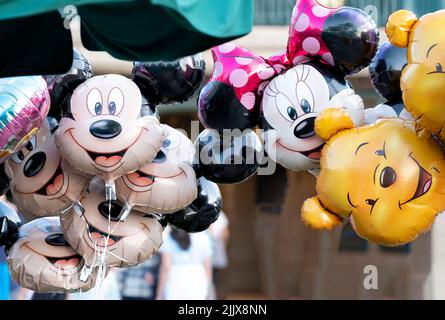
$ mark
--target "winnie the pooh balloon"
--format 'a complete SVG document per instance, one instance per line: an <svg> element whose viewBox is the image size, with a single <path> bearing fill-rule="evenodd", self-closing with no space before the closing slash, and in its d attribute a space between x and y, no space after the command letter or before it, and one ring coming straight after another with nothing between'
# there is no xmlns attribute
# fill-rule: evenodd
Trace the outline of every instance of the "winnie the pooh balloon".
<svg viewBox="0 0 445 320"><path fill-rule="evenodd" d="M56 142L64 159L79 172L91 176L96 175L105 179L107 199L114 200L116 196L113 182L122 175L135 171L152 161L160 149L164 137L159 122L154 116L146 115L142 111L142 95L137 85L131 80L119 75L103 75L89 79L76 88L71 97L66 116L61 119L59 128L56 132Z"/></svg>
<svg viewBox="0 0 445 320"><path fill-rule="evenodd" d="M445 98L445 56L444 52L445 44L445 33L440 31L445 27L445 9L417 18L415 14L406 10L400 10L391 15L386 26L386 32L391 43L396 46L406 48L408 63L402 72L401 87L403 94L403 100L406 108L420 123L424 127L441 138L445 142L445 114L443 110L443 102Z"/></svg>
<svg viewBox="0 0 445 320"><path fill-rule="evenodd" d="M164 134L164 138L161 149L151 163L132 173L123 176L116 181L117 197L126 204L124 208L123 220L134 205L136 210L148 213L158 213L162 214L175 212L189 205L197 196L197 182L195 173L192 164L193 158L195 151L194 144L181 132L173 128L166 125L162 125Z"/></svg>
<svg viewBox="0 0 445 320"><path fill-rule="evenodd" d="M14 211L3 203L0 203L1 210L0 223L0 243L6 246L9 269L14 280L21 286L37 292L63 292L86 291L94 287L98 273L98 269L93 269L88 278L81 280L81 273L85 263L84 259L67 243L63 235L58 217L40 218L21 226L19 218Z"/></svg>
<svg viewBox="0 0 445 320"><path fill-rule="evenodd" d="M354 128L352 122L345 113L338 109L326 109L316 121L317 134L329 139L322 152L321 163L321 171L317 181L318 196L306 200L302 208L302 218L306 224L316 229L332 229L348 217L358 235L373 242L388 246L396 246L411 242L431 228L437 214L445 210L445 162L444 155L438 143L426 130L416 131L414 123L396 118L379 120L375 124Z"/></svg>
<svg viewBox="0 0 445 320"><path fill-rule="evenodd" d="M66 238L73 248L83 256L88 266L92 267L104 265L111 267L126 267L136 265L149 259L157 252L162 243L162 226L153 215L131 210L126 221L121 221L120 217L123 205L119 202L106 200L103 193L103 187L90 186L89 190L81 201L85 210L84 215L79 215L73 209L61 215L61 223Z"/></svg>
<svg viewBox="0 0 445 320"><path fill-rule="evenodd" d="M63 160L54 140L53 131L56 127L55 123L51 124L48 117L43 123L36 135L32 137L22 149L11 156L5 163L5 171L10 180L10 187L15 203L21 212L29 218L56 215L70 206L74 204L81 210L79 199L87 187L90 179L84 175L74 173L67 162Z"/></svg>

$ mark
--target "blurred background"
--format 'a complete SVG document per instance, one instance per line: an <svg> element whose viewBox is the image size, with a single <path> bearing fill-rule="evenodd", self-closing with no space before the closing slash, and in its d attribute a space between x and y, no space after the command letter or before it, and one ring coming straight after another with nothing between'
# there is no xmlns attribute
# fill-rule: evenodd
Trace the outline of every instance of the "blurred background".
<svg viewBox="0 0 445 320"><path fill-rule="evenodd" d="M232 186L221 186L223 197L223 209L228 219L218 227L220 239L222 248L227 239L227 263L221 263L221 257L214 258L218 276L212 298L235 299L445 299L445 246L440 244L445 242L445 216L439 216L432 231L421 237L411 245L389 249L372 244L357 237L350 226L327 233L321 233L305 228L300 220L300 208L304 200L315 195L315 179L311 174L291 172L279 167L273 176L256 176L244 183ZM295 0L255 0L255 26L252 33L236 42L265 57L284 49L287 41L287 29ZM445 0L348 0L332 0L327 2L358 7L373 16L380 26L381 42L386 42L384 27L386 20L391 13L401 8L410 9L419 15L445 8ZM129 294L124 287L140 288L142 298L154 295L159 263L157 258L130 274L129 270L116 271L114 280L119 286L114 289L121 297ZM91 61L96 74L111 73L130 74L132 63L117 60L105 53L90 52L83 49L80 42L78 21L74 19L71 24L76 47ZM195 98L185 104L161 107L161 122L190 131L190 122L196 119ZM381 103L381 99L371 87L367 69L349 79L357 92L365 101L367 108ZM364 285L366 266L375 266L378 273L378 288L367 290ZM30 294L13 287L11 298L22 298ZM213 68L210 52L205 52L208 76Z"/></svg>

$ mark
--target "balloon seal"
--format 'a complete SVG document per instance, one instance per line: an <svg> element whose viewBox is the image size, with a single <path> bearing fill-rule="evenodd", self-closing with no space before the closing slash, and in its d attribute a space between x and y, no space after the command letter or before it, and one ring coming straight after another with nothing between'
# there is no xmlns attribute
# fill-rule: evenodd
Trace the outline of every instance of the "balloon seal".
<svg viewBox="0 0 445 320"><path fill-rule="evenodd" d="M91 275L93 271L93 267L89 267L85 265L84 265L80 273L79 280L82 282L87 282Z"/></svg>
<svg viewBox="0 0 445 320"><path fill-rule="evenodd" d="M121 211L119 220L121 221L125 221L128 217L132 209L132 205L126 203L123 207Z"/></svg>
<svg viewBox="0 0 445 320"><path fill-rule="evenodd" d="M73 208L76 214L81 217L85 212L85 210L80 202L81 201L77 201L73 204Z"/></svg>
<svg viewBox="0 0 445 320"><path fill-rule="evenodd" d="M106 182L105 184L105 188L106 200L110 201L115 200L117 199L116 195L116 191L115 184L114 182Z"/></svg>

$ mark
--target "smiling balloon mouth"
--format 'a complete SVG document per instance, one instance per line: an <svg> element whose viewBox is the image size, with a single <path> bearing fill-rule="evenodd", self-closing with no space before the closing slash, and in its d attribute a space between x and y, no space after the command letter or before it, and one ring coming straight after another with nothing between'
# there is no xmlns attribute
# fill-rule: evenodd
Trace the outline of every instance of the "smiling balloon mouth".
<svg viewBox="0 0 445 320"><path fill-rule="evenodd" d="M53 176L48 180L49 181L34 193L45 196L51 196L57 194L62 188L64 184L64 174L60 164L59 165Z"/></svg>
<svg viewBox="0 0 445 320"><path fill-rule="evenodd" d="M401 205L405 204L418 198L419 198L427 193L430 189L432 185L432 175L427 172L413 157L411 157L416 163L418 165L419 169L419 175L417 187L412 198L402 204Z"/></svg>
<svg viewBox="0 0 445 320"><path fill-rule="evenodd" d="M57 258L46 257L49 262L57 268L63 270L69 270L75 268L76 268L80 265L82 258L81 256L76 254L76 255L71 256L67 257Z"/></svg>
<svg viewBox="0 0 445 320"><path fill-rule="evenodd" d="M104 247L111 246L120 241L123 237L119 236L112 235L102 231L90 225L89 225L88 229L90 238L96 245L100 247Z"/></svg>
<svg viewBox="0 0 445 320"><path fill-rule="evenodd" d="M156 178L155 176L148 174L143 173L143 172L138 170L138 171L128 174L127 177L128 179L133 185L141 187L146 187L151 185L155 182Z"/></svg>
<svg viewBox="0 0 445 320"><path fill-rule="evenodd" d="M320 160L321 156L321 152L325 144L323 144L311 150L307 151L300 151L300 153L309 158L315 160Z"/></svg>
<svg viewBox="0 0 445 320"><path fill-rule="evenodd" d="M119 152L113 153L99 153L88 151L87 152L89 156L94 162L100 166L105 167L110 167L114 166L119 163L124 156L127 150L124 150Z"/></svg>

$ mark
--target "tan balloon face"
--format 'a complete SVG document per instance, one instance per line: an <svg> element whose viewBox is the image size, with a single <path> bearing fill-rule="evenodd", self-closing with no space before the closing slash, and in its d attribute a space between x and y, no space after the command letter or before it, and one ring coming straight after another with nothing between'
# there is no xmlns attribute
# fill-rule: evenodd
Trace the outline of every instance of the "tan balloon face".
<svg viewBox="0 0 445 320"><path fill-rule="evenodd" d="M18 152L8 159L5 164L5 171L11 180L10 187L15 201L18 207L25 215L38 217L52 215L56 215L61 211L69 206L80 197L87 185L90 178L73 173L62 159L53 137L48 120L45 120L41 127L34 137Z"/></svg>
<svg viewBox="0 0 445 320"><path fill-rule="evenodd" d="M78 290L85 291L93 287L98 273L94 271L86 282L79 281L80 272L84 265L84 261L65 240L60 225L59 218L55 217L50 218L41 218L33 221L25 225L20 228L20 238L11 248L8 255L8 261L13 278L22 286L38 292L57 292L74 291Z"/></svg>
<svg viewBox="0 0 445 320"><path fill-rule="evenodd" d="M73 167L82 172L103 177L106 181L111 181L124 174L138 169L142 165L149 163L155 156L161 145L163 134L158 120L152 116L141 116L142 99L141 92L134 82L122 76L116 75L106 75L91 78L77 88L74 92L70 102L71 116L63 118L56 133L56 141L63 155Z"/></svg>
<svg viewBox="0 0 445 320"><path fill-rule="evenodd" d="M103 190L99 188L91 192L87 192L82 201L85 211L84 216L79 216L73 209L61 216L62 228L64 229L67 240L84 258L88 266L95 266L101 263L101 258L105 257L104 261L107 266L114 267L125 267L135 265L149 259L157 252L162 242L162 226L150 215L132 210L127 220L120 222L119 215L123 206L117 201L107 202L103 195Z"/></svg>
<svg viewBox="0 0 445 320"><path fill-rule="evenodd" d="M162 125L164 134L164 140L161 148L153 162L147 165L139 170L121 177L116 181L117 193L120 200L134 206L139 210L145 212L168 213L175 212L189 205L197 197L197 187L196 176L191 164L195 150L193 144L184 134L177 130L166 125Z"/></svg>

